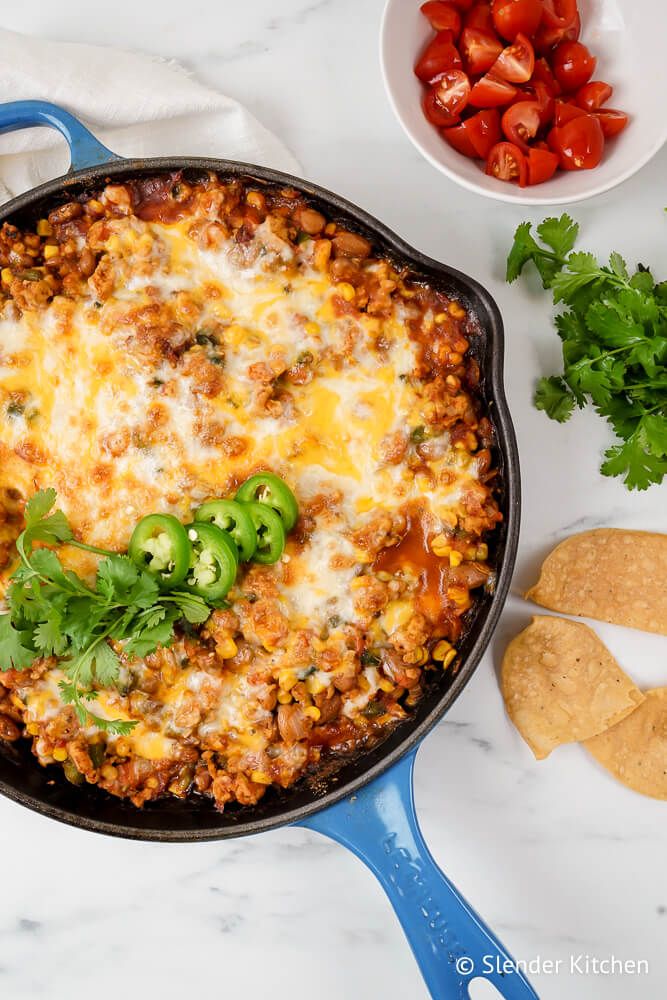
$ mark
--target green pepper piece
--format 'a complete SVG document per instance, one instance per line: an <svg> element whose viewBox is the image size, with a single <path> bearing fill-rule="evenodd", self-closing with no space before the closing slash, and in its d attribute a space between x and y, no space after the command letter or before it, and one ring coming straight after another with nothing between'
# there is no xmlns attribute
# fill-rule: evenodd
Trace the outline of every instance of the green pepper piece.
<svg viewBox="0 0 667 1000"><path fill-rule="evenodd" d="M235 580L238 567L238 551L234 542L228 534L213 524L202 522L194 522L186 526L186 532L192 548L190 566L185 582L188 589L210 603L218 601L225 597Z"/></svg>
<svg viewBox="0 0 667 1000"><path fill-rule="evenodd" d="M128 554L135 564L155 578L162 589L170 589L181 583L185 578L190 564L191 554L191 546L184 526L175 516L167 514L152 514L140 520L134 529L129 545Z"/></svg>
<svg viewBox="0 0 667 1000"><path fill-rule="evenodd" d="M206 502L195 511L194 518L195 522L205 522L214 524L223 531L229 534L238 548L239 556L242 561L249 561L254 554L257 546L257 536L253 522L247 510L239 503L233 500L225 499L214 499Z"/></svg>
<svg viewBox="0 0 667 1000"><path fill-rule="evenodd" d="M276 511L280 516L287 532L293 528L298 517L298 506L295 496L285 482L277 476L268 472L254 475L244 482L237 492L235 499L242 502L257 502L268 506Z"/></svg>
<svg viewBox="0 0 667 1000"><path fill-rule="evenodd" d="M280 558L285 548L286 537L284 524L280 516L272 507L260 502L245 502L243 505L248 512L253 522L257 537L257 546L253 559L256 563L267 564L276 563Z"/></svg>

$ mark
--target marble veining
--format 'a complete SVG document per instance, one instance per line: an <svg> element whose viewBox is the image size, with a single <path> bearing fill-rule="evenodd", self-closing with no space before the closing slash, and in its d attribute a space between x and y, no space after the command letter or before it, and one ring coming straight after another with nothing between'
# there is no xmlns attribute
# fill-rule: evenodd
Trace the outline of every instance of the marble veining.
<svg viewBox="0 0 667 1000"><path fill-rule="evenodd" d="M506 382L521 452L524 494L521 548L511 597L490 648L462 697L422 746L416 764L416 799L423 832L435 857L517 958L562 960L564 972L531 976L542 1000L657 1000L667 993L667 880L664 858L665 806L619 787L580 747L564 747L538 765L505 717L496 674L505 644L539 610L521 599L546 551L568 532L608 525L667 531L664 487L633 495L596 471L610 433L587 411L560 427L531 408L534 379L557 369L559 348L548 301L534 281L503 284L504 257L517 223L546 213L486 202L454 186L423 162L404 138L384 99L376 53L382 0L260 0L225 3L115 0L112 8L61 0L12 6L3 11L3 26L27 33L141 49L178 59L205 80L240 100L290 145L308 176L361 204L418 248L480 278L498 300L507 330ZM158 846L116 841L61 826L0 799L0 996L5 1000L109 1000L125 996L175 1000L198 996L237 996L254 1000L426 1000L426 989L380 886L355 858L333 843L302 829L283 829L256 838L217 844ZM618 248L631 261L664 262L666 150L647 167L619 190L572 209L582 228L582 244L602 253ZM595 628L625 668L645 687L667 683L667 640L596 623ZM649 975L607 976L569 972L570 955L647 959Z"/></svg>

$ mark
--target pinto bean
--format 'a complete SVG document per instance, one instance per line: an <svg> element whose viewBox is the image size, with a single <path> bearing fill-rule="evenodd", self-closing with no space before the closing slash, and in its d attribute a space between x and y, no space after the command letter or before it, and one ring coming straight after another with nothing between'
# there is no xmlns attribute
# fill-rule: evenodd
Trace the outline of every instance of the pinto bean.
<svg viewBox="0 0 667 1000"><path fill-rule="evenodd" d="M320 233L323 229L326 223L325 217L319 212L313 209L307 208L301 208L295 214L295 221L301 230L310 235L315 235Z"/></svg>
<svg viewBox="0 0 667 1000"><path fill-rule="evenodd" d="M5 715L0 715L0 740L11 742L18 740L21 734L19 728L14 721Z"/></svg>
<svg viewBox="0 0 667 1000"><path fill-rule="evenodd" d="M48 220L52 226L56 226L80 217L83 213L83 209L81 204L77 202L70 202L60 206L49 213Z"/></svg>
<svg viewBox="0 0 667 1000"><path fill-rule="evenodd" d="M340 256L365 259L370 256L372 247L370 242L366 239L358 234L346 231L340 231L335 236L332 241L335 257Z"/></svg>

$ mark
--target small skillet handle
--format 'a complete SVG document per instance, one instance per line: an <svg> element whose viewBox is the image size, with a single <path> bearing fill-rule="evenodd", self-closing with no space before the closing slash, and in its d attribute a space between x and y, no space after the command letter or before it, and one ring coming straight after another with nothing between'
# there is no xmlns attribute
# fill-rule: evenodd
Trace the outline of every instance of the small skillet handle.
<svg viewBox="0 0 667 1000"><path fill-rule="evenodd" d="M337 841L355 853L378 878L395 910L434 1000L468 1000L470 981L480 976L491 981L506 1000L540 1000L503 946L438 867L425 844L416 818L413 793L414 752L375 781L350 797L300 823Z"/></svg>
<svg viewBox="0 0 667 1000"><path fill-rule="evenodd" d="M0 134L34 126L46 126L57 129L65 138L70 148L71 170L76 171L84 168L98 166L121 159L96 139L94 135L76 118L66 110L48 102L33 100L26 100L0 104Z"/></svg>

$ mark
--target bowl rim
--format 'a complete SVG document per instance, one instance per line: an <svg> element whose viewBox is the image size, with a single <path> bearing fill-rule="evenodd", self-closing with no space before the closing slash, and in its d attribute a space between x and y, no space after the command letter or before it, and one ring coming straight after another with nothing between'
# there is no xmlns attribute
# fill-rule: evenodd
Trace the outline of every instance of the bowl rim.
<svg viewBox="0 0 667 1000"><path fill-rule="evenodd" d="M428 151L414 133L410 125L399 109L390 80L388 67L387 46L389 13L392 8L405 0L386 0L381 17L379 37L379 54L380 68L385 92L394 115L410 142L433 167L458 184L471 192L496 201L512 204L528 206L541 206L575 204L605 193L623 184L637 173L660 151L667 141L667 117L663 126L663 133L649 149L628 168L616 177L600 183L591 190L572 195L558 196L534 195L528 198L523 192L532 189L509 185L504 185L508 190L489 190L461 175L455 170L440 161Z"/></svg>

